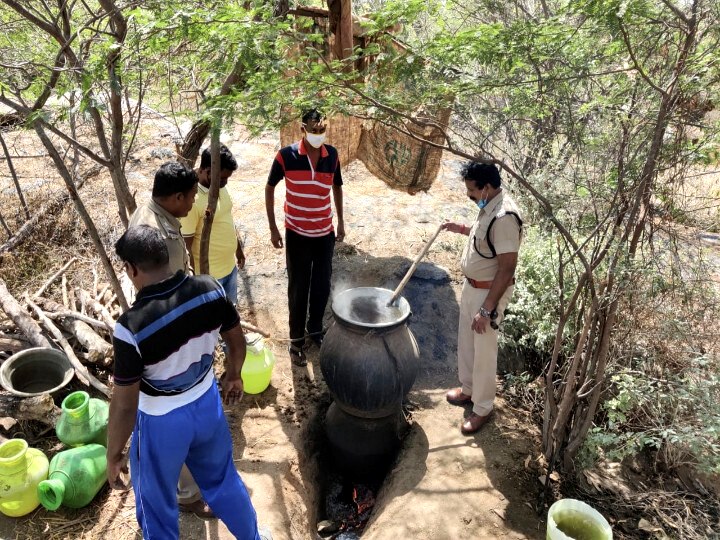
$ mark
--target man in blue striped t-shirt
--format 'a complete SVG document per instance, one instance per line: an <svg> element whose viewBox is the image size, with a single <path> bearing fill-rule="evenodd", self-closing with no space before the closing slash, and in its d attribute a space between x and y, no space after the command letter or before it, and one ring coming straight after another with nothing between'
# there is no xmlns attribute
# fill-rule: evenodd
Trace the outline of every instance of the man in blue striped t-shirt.
<svg viewBox="0 0 720 540"><path fill-rule="evenodd" d="M238 314L219 283L210 276L188 276L182 270L174 274L169 267L168 250L159 231L144 225L128 229L115 245L116 251L138 292L134 306L121 316L116 324L113 341L115 351L114 388L110 408L107 455L109 484L114 488L122 489L121 472L127 472L125 449L128 438L132 435L129 457L136 502L136 513L144 538L178 539L178 511L175 490L182 465L186 463L211 508L238 539L259 540L256 515L247 491L234 466L231 437L212 367L214 350L220 333L228 346L222 389L225 403L232 404L242 397L243 387L240 375L245 355L245 341Z"/></svg>

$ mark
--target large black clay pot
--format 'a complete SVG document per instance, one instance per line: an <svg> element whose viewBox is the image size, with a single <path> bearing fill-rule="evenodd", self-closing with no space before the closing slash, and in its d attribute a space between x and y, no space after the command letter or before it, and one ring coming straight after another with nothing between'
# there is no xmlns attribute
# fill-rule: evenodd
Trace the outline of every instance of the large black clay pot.
<svg viewBox="0 0 720 540"><path fill-rule="evenodd" d="M320 351L321 370L327 385L337 404L349 414L365 418L380 418L399 411L403 399L413 385L419 366L419 350L415 339L407 325L410 309L406 299L400 298L397 306L388 308L386 304L392 295L392 290L368 287L361 287L344 291L335 296L332 306L335 321L327 332Z"/></svg>
<svg viewBox="0 0 720 540"><path fill-rule="evenodd" d="M325 430L332 453L332 459L337 471L358 481L371 481L376 476L382 476L395 457L403 437L409 426L400 409L387 417L373 419L361 418L346 413L335 403L331 403L326 415Z"/></svg>

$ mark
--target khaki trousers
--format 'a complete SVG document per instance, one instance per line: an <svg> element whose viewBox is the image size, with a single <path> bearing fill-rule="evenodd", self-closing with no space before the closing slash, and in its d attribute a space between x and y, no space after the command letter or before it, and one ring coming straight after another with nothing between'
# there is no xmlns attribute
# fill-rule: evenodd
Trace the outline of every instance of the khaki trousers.
<svg viewBox="0 0 720 540"><path fill-rule="evenodd" d="M475 289L466 280L462 289L458 335L458 372L463 394L472 396L473 412L482 416L489 414L493 408L496 386L497 356L497 346L498 330L492 329L488 324L486 333L480 334L472 330L472 320L479 311L489 291L488 289ZM499 325L502 320L504 313L513 291L513 286L509 286L501 298L497 307L498 317L496 321Z"/></svg>
<svg viewBox="0 0 720 540"><path fill-rule="evenodd" d="M197 501L201 499L201 495L200 488L194 480L186 464L183 464L177 486L177 502L180 504L189 504Z"/></svg>

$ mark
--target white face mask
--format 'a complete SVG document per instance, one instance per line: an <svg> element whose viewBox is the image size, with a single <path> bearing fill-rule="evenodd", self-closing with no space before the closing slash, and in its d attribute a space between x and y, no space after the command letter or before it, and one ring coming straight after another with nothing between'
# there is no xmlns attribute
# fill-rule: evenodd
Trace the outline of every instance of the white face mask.
<svg viewBox="0 0 720 540"><path fill-rule="evenodd" d="M324 142L327 134L320 134L306 133L305 136L309 144L315 148L320 148Z"/></svg>

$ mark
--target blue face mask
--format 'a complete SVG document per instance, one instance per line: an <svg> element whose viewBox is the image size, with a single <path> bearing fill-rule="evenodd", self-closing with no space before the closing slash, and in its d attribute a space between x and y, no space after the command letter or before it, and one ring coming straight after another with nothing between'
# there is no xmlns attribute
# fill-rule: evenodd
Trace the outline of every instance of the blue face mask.
<svg viewBox="0 0 720 540"><path fill-rule="evenodd" d="M486 207L488 203L486 189L482 191L485 192L485 197L476 201L475 200L477 207L481 210Z"/></svg>

